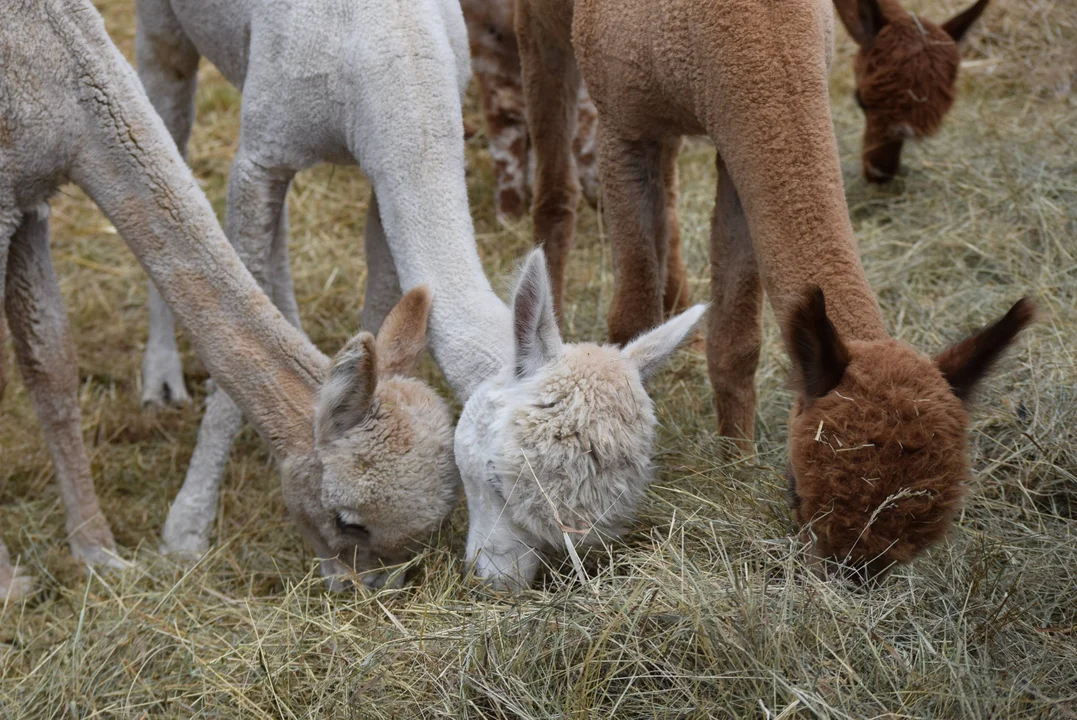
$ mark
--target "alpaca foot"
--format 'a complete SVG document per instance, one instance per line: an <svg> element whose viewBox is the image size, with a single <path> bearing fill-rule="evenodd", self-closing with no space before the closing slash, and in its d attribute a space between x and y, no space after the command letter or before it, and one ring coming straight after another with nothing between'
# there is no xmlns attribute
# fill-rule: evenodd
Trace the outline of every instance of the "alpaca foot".
<svg viewBox="0 0 1077 720"><path fill-rule="evenodd" d="M148 348L143 359L142 372L143 388L141 400L143 407L161 407L186 405L190 399L184 384L181 359L175 350L156 350Z"/></svg>
<svg viewBox="0 0 1077 720"><path fill-rule="evenodd" d="M215 501L208 508L205 503L193 502L186 498L181 491L171 507L162 532L161 552L191 561L196 561L206 554L210 548L209 538L216 507Z"/></svg>
<svg viewBox="0 0 1077 720"><path fill-rule="evenodd" d="M103 568L122 570L131 567L131 564L120 557L116 550L114 540L106 522L102 516L98 515L73 533L70 539L70 546L73 557L85 565Z"/></svg>
<svg viewBox="0 0 1077 720"><path fill-rule="evenodd" d="M0 567L0 607L6 602L14 602L24 599L33 593L35 584L33 577L24 573L22 568Z"/></svg>

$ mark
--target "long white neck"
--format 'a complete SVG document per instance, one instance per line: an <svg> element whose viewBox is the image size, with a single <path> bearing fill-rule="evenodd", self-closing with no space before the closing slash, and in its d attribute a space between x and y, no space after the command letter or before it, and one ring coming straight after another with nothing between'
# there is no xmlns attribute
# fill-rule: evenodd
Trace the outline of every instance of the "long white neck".
<svg viewBox="0 0 1077 720"><path fill-rule="evenodd" d="M464 402L478 384L500 370L508 360L512 334L509 308L494 294L478 256L467 196L458 67L444 27L438 18L412 16L408 35L395 36L394 42L416 42L416 52L396 48L391 71L365 76L352 106L356 112L349 125L352 150L374 186L386 236L404 293L422 283L433 289L433 304L429 322L430 346L435 359L458 398Z"/></svg>
<svg viewBox="0 0 1077 720"><path fill-rule="evenodd" d="M300 332L290 326L257 285L227 241L210 206L142 90L134 71L111 43L97 13L87 12L55 17L55 25L70 53L82 106L86 108L83 144L70 174L112 221L188 332L195 347L213 377L281 456L313 452L313 401L329 362Z"/></svg>

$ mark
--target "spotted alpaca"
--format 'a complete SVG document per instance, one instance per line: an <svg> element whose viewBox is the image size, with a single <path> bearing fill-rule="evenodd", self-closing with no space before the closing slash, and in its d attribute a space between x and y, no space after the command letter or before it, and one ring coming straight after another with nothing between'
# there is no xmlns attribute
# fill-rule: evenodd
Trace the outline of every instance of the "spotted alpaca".
<svg viewBox="0 0 1077 720"><path fill-rule="evenodd" d="M599 157L616 283L609 316L610 339L623 343L661 322L667 306L676 209L670 203L677 151L683 134L706 134L717 147L718 190L711 233L711 306L708 319L707 360L720 433L751 452L755 421L755 374L761 346L764 290L781 324L797 382L788 435L791 482L811 555L874 571L913 558L946 533L968 476L966 399L1000 353L1033 318L1032 304L1020 300L1002 321L932 359L889 337L878 304L862 269L846 203L829 102L827 77L833 46L833 14L826 0L520 0L516 18L532 128L542 167L551 175L535 184L550 196L536 198L534 228L560 232L559 248L571 242L572 218L561 201L573 191L559 167L568 150L563 127L579 77L587 83L600 117Z"/></svg>
<svg viewBox="0 0 1077 720"><path fill-rule="evenodd" d="M940 25L905 10L897 0L833 0L839 18L859 47L854 63L856 84L855 99L865 115L862 163L865 178L870 182L885 183L896 175L904 142L928 137L937 133L945 116L952 106L956 95L956 80L960 63L959 43L987 6L989 0L979 0L967 9Z"/></svg>
<svg viewBox="0 0 1077 720"><path fill-rule="evenodd" d="M518 47L513 24L514 0L462 0L461 4L468 29L473 71L479 87L490 153L496 180L496 213L501 218L516 219L526 213L529 205L533 173L530 139L526 123ZM578 92L575 138L573 148L579 182L585 199L593 206L597 206L599 189L595 141L596 127L596 112L585 88L581 85Z"/></svg>

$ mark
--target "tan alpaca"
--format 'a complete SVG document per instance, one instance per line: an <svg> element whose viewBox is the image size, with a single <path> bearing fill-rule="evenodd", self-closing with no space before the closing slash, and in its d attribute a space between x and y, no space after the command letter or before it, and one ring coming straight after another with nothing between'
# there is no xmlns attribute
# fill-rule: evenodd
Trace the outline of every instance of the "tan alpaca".
<svg viewBox="0 0 1077 720"><path fill-rule="evenodd" d="M838 16L859 47L854 66L857 86L855 100L866 116L862 162L865 179L879 183L889 181L897 172L904 142L930 136L936 133L954 101L960 58L958 43L987 6L989 0L980 0L940 26L920 16L908 12L895 0L833 0Z"/></svg>
<svg viewBox="0 0 1077 720"><path fill-rule="evenodd" d="M827 69L832 54L833 20L829 2L820 0L520 0L517 27L538 161L534 229L562 266L573 228L564 198L572 197L570 138L573 98L582 74L599 112L599 159L617 283L608 321L612 340L622 343L661 322L673 276L667 268L676 223L670 200L674 192L675 158L682 134L703 134L717 146L719 185L712 231L712 301L708 324L708 363L721 434L752 444L755 403L754 376L759 354L764 290L781 322L799 391L790 416L789 451L796 512L817 555L875 569L910 560L944 533L958 506L968 470L964 447L968 423L964 402L995 359L1032 317L1032 305L1022 301L997 324L931 360L888 336L877 303L863 273L847 211L827 92Z"/></svg>
<svg viewBox="0 0 1077 720"><path fill-rule="evenodd" d="M453 457L451 418L446 404L419 381L405 377L424 343L432 297L423 287L412 289L389 314L377 339L360 332L331 362L288 322L259 287L231 246L133 71L109 39L99 15L88 0L44 0L7 9L0 31L5 63L0 69L0 185L0 285L20 367L45 433L68 514L68 527L73 554L88 562L115 562L114 542L97 504L81 435L76 364L57 281L48 254L47 198L67 179L80 186L115 225L183 325L214 379L270 444L281 465L283 496L294 520L319 557L327 577L357 570L369 586L387 582L384 566L399 563L436 529L454 506L460 483ZM26 594L31 582L12 567L7 549L0 541L0 599Z"/></svg>

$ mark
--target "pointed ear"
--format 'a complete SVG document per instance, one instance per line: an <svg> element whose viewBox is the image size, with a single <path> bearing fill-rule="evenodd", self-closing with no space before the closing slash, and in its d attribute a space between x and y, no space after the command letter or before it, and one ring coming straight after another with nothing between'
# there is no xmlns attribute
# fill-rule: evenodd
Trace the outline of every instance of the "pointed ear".
<svg viewBox="0 0 1077 720"><path fill-rule="evenodd" d="M998 321L945 350L934 359L936 363L958 398L965 402L970 399L978 383L987 375L994 363L1015 338L1019 332L1035 320L1036 307L1028 298L1022 298Z"/></svg>
<svg viewBox="0 0 1077 720"><path fill-rule="evenodd" d="M318 442L329 442L340 437L363 420L372 409L377 381L377 357L374 338L369 332L360 332L347 343L335 357L327 379L319 393L316 411L316 438Z"/></svg>
<svg viewBox="0 0 1077 720"><path fill-rule="evenodd" d="M415 288L407 293L390 312L383 323L376 339L377 359L377 370L383 376L413 374L419 356L426 346L427 325L432 300L431 291L424 285Z"/></svg>
<svg viewBox="0 0 1077 720"><path fill-rule="evenodd" d="M709 306L699 303L661 325L641 335L627 345L622 351L622 355L636 366L643 380L646 381L655 375L670 357L688 338L698 325Z"/></svg>
<svg viewBox="0 0 1077 720"><path fill-rule="evenodd" d="M560 354L562 342L554 313L552 292L544 254L540 248L530 253L526 260L514 293L513 302L515 373L517 378L527 377Z"/></svg>
<svg viewBox="0 0 1077 720"><path fill-rule="evenodd" d="M877 0L834 0L834 5L840 20L853 39L861 46L872 44L878 32L888 23Z"/></svg>
<svg viewBox="0 0 1077 720"><path fill-rule="evenodd" d="M960 41L974 22L978 19L988 4L989 0L978 0L975 4L947 21L942 25L942 29L956 42Z"/></svg>
<svg viewBox="0 0 1077 720"><path fill-rule="evenodd" d="M826 395L839 384L849 363L849 353L837 334L836 330L827 316L823 291L817 287L809 291L785 324L785 339L800 389L809 401Z"/></svg>

